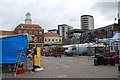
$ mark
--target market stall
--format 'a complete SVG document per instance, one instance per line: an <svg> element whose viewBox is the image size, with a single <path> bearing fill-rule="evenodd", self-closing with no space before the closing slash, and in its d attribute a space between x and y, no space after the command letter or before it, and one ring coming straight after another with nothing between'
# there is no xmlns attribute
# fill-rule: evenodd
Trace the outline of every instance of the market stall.
<svg viewBox="0 0 120 80"><path fill-rule="evenodd" d="M28 42L32 41L32 38L27 34L17 34L19 35L14 35L5 37L1 37L0 40L2 44L1 43L2 49L1 47L2 52L1 50L0 66L2 67L2 71L6 71L4 70L8 71L10 70L10 71L15 69L17 67L23 67L23 65L22 65L25 60L26 60L27 54Z"/></svg>
<svg viewBox="0 0 120 80"><path fill-rule="evenodd" d="M117 42L114 41L108 42L109 41L102 43L102 45L97 44L97 46L95 46L95 56L94 63L95 67L97 65L106 65L110 64L110 65L114 66L114 65L119 63L119 57L118 50L118 46Z"/></svg>

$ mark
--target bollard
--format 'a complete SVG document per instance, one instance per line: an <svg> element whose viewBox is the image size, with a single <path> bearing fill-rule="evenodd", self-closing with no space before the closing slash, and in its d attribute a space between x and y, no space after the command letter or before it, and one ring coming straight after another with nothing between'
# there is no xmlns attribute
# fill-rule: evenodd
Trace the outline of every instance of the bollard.
<svg viewBox="0 0 120 80"><path fill-rule="evenodd" d="M36 50L38 50L36 52L38 53L34 55L34 71L43 71L45 69L42 68L41 61L41 48L39 47L38 46Z"/></svg>

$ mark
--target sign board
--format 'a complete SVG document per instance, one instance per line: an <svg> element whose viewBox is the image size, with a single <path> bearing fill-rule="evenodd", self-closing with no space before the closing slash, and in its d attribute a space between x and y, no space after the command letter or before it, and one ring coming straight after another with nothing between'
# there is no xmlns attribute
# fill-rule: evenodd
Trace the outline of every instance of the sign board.
<svg viewBox="0 0 120 80"><path fill-rule="evenodd" d="M98 36L98 33L94 34L93 34L80 37L80 39L91 37L96 36Z"/></svg>

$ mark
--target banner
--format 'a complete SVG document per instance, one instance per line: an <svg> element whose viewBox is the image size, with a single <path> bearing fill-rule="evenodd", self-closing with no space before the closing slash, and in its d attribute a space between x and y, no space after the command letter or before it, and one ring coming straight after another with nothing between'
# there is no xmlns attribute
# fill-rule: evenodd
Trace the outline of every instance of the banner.
<svg viewBox="0 0 120 80"><path fill-rule="evenodd" d="M96 36L98 36L98 33L94 34L93 34L80 37L80 39L91 37Z"/></svg>

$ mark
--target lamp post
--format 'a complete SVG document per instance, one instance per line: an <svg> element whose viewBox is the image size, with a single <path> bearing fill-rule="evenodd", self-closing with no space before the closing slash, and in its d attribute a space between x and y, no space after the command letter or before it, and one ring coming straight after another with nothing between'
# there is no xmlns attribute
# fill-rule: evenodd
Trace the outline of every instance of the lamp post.
<svg viewBox="0 0 120 80"><path fill-rule="evenodd" d="M118 35L120 32L120 16L119 18L120 12L120 0L118 3ZM120 34L118 37L118 46L119 58L119 64L118 69L120 72Z"/></svg>
<svg viewBox="0 0 120 80"><path fill-rule="evenodd" d="M36 38L34 41L34 46L36 49Z"/></svg>
<svg viewBox="0 0 120 80"><path fill-rule="evenodd" d="M118 46L119 58L119 72L120 70L120 34L118 37ZM120 19L118 19L118 35L120 32Z"/></svg>

